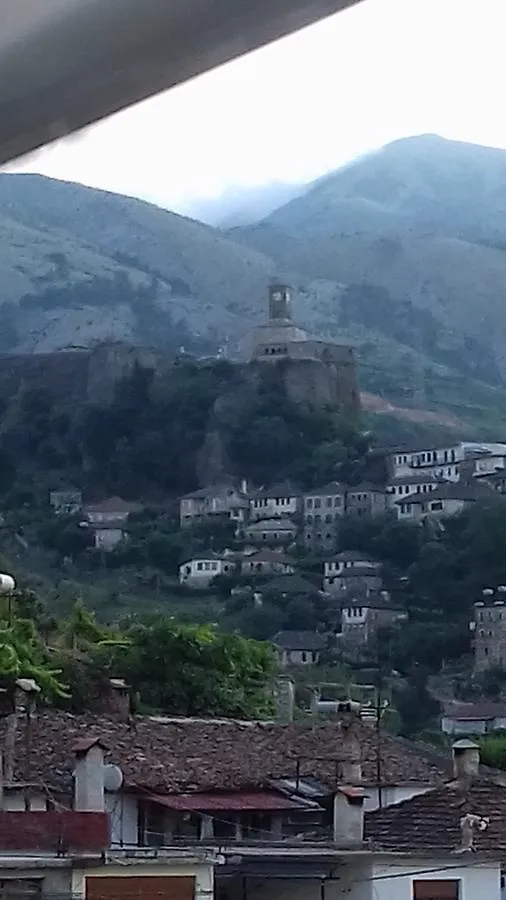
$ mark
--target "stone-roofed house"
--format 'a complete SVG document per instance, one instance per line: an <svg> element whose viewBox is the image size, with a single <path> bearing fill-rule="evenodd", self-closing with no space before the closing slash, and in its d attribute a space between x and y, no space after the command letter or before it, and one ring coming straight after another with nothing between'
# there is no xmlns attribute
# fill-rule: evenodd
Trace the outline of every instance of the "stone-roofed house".
<svg viewBox="0 0 506 900"><path fill-rule="evenodd" d="M501 469L493 473L479 474L475 475L476 480L479 484L483 484L502 495L506 494L506 469Z"/></svg>
<svg viewBox="0 0 506 900"><path fill-rule="evenodd" d="M179 583L192 588L201 589L207 588L216 577L220 575L230 576L236 571L237 565L233 556L220 555L209 552L197 554L181 563L179 567Z"/></svg>
<svg viewBox="0 0 506 900"><path fill-rule="evenodd" d="M279 484L257 490L250 495L250 520L254 521L277 518L290 518L295 516L299 513L301 500L300 490L289 482Z"/></svg>
<svg viewBox="0 0 506 900"><path fill-rule="evenodd" d="M385 515L387 508L387 495L384 488L373 484L364 483L348 488L346 494L346 515L358 517L376 517Z"/></svg>
<svg viewBox="0 0 506 900"><path fill-rule="evenodd" d="M256 545L265 545L273 547L285 547L294 542L297 534L297 526L293 521L287 518L273 518L250 522L246 525L244 532L246 542Z"/></svg>
<svg viewBox="0 0 506 900"><path fill-rule="evenodd" d="M83 510L86 522L93 532L95 547L106 552L112 550L127 538L127 524L130 516L142 512L143 506L139 503L126 501L119 497L111 497L98 502L87 504Z"/></svg>
<svg viewBox="0 0 506 900"><path fill-rule="evenodd" d="M370 558L363 551L345 550L324 562L324 590L330 593L339 593L344 590L349 591L365 590L377 591L381 589L383 581L381 572L382 568L381 563Z"/></svg>
<svg viewBox="0 0 506 900"><path fill-rule="evenodd" d="M444 733L453 735L484 734L498 730L506 730L506 703L486 701L472 703L450 702L444 704L441 719L441 729Z"/></svg>
<svg viewBox="0 0 506 900"><path fill-rule="evenodd" d="M388 591L366 590L355 593L351 590L344 590L340 596L341 610L341 631L340 635L342 642L350 647L363 647L374 641L380 629L407 620L407 611L393 601Z"/></svg>
<svg viewBox="0 0 506 900"><path fill-rule="evenodd" d="M425 470L418 471L414 469L411 473L392 477L388 482L387 487L387 501L389 508L393 508L397 514L396 501L402 501L403 497L412 495L418 493L425 494L435 490L444 482L444 478L436 477L432 470L427 471Z"/></svg>
<svg viewBox="0 0 506 900"><path fill-rule="evenodd" d="M277 594L284 597L298 597L318 596L320 592L318 587L311 581L296 574L287 574L274 579L262 585L261 590L262 594Z"/></svg>
<svg viewBox="0 0 506 900"><path fill-rule="evenodd" d="M272 641L275 648L278 665L282 668L290 666L309 665L318 664L321 652L325 647L325 640L318 632L306 631L280 631L275 636Z"/></svg>
<svg viewBox="0 0 506 900"><path fill-rule="evenodd" d="M494 499L494 495L490 488L475 479L471 482L447 483L439 485L436 489L426 494L420 493L413 493L396 501L399 518L415 520L419 520L429 516L445 516L458 515L468 506L476 502L481 502Z"/></svg>
<svg viewBox="0 0 506 900"><path fill-rule="evenodd" d="M228 520L235 523L239 532L248 518L249 504L249 497L247 493L247 486L244 481L238 486L231 482L202 488L181 497L179 502L180 524L182 528L193 525L203 521L211 521L215 519Z"/></svg>
<svg viewBox="0 0 506 900"><path fill-rule="evenodd" d="M239 562L241 574L245 576L257 576L269 574L289 575L295 572L294 559L280 552L271 550L267 548L250 553L242 555Z"/></svg>
<svg viewBox="0 0 506 900"><path fill-rule="evenodd" d="M316 551L321 550L329 551L335 548L339 531L339 525L345 513L346 497L346 487L340 483L334 481L306 492L303 496L303 516L304 542L305 546Z"/></svg>

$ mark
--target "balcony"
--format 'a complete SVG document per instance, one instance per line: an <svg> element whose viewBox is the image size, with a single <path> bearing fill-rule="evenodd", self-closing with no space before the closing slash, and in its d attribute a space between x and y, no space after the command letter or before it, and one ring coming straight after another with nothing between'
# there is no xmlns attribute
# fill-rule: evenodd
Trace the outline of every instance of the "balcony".
<svg viewBox="0 0 506 900"><path fill-rule="evenodd" d="M26 811L20 812L0 811L0 849L4 854L8 852L65 856L73 853L99 855L105 851L109 844L109 818L106 812L81 812L65 810L63 811Z"/></svg>

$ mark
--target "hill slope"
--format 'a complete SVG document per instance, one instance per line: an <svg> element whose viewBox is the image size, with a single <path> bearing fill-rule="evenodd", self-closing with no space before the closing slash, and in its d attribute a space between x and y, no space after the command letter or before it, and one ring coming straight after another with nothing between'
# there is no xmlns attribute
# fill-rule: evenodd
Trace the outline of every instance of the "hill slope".
<svg viewBox="0 0 506 900"><path fill-rule="evenodd" d="M266 283L276 274L294 284L296 315L301 324L322 335L352 338L358 345L362 387L399 408L430 410L442 421L457 421L465 432L506 430L506 315L501 298L506 276L506 230L501 197L506 197L506 153L456 144L429 137L398 142L324 179L255 226L224 232L137 200L37 176L0 174L0 352L43 352L116 340L210 353L227 342L233 355L237 340L264 316Z"/></svg>
<svg viewBox="0 0 506 900"><path fill-rule="evenodd" d="M366 349L380 338L388 343L394 340L418 354L418 393L427 373L429 394L423 402L432 402L430 386L433 379L425 366L442 365L461 375L501 389L506 385L506 309L503 298L506 281L506 152L427 136L400 140L316 182L310 190L281 207L257 225L229 230L230 237L271 255L279 266L299 272L302 279L321 278L342 286L333 296L331 319L340 329L351 330ZM399 348L391 348L391 368L399 370ZM474 387L461 385L473 405ZM330 309L321 314L329 317Z"/></svg>
<svg viewBox="0 0 506 900"><path fill-rule="evenodd" d="M235 243L213 228L134 199L36 176L0 175L0 301L21 304L22 316L9 311L20 339L12 349L47 351L74 343L85 344L108 337L131 339L147 339L133 309L136 297L125 290L127 277L134 286L156 284L156 305L175 321L183 320L193 334L211 338L215 342L238 329L245 310L253 315L274 266L263 254ZM69 285L98 278L112 280L119 285L116 297L108 296L101 281L94 283L95 290L73 296L65 290Z"/></svg>

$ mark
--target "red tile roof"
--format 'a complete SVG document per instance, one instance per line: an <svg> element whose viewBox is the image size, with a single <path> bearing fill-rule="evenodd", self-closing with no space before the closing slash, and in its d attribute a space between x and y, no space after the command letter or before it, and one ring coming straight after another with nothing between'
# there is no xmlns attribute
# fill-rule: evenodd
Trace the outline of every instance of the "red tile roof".
<svg viewBox="0 0 506 900"><path fill-rule="evenodd" d="M31 745L33 749L28 762L26 757L25 720L21 717L17 731L14 776L15 780L40 781L53 789L68 788L71 784L76 740L97 736L107 745L106 760L122 767L126 786L138 786L153 792L178 793L259 789L269 787L269 779L289 777L313 775L333 787L340 776L340 762L361 757L364 783L376 783L377 759L375 730L358 721L283 725L271 723L135 716L128 723L91 715L76 715L54 710L39 713L31 722ZM445 762L429 760L410 743L387 735L381 735L381 767L383 784L438 784L450 777ZM0 719L0 747L5 737L5 720Z"/></svg>
<svg viewBox="0 0 506 900"><path fill-rule="evenodd" d="M234 792L222 792L162 795L158 794L147 794L146 798L169 809L183 811L201 811L205 812L214 810L241 811L267 811L297 809L306 809L308 804L303 802L297 802L275 792L260 791L254 792L236 791Z"/></svg>
<svg viewBox="0 0 506 900"><path fill-rule="evenodd" d="M454 781L442 787L392 806L365 814L365 835L374 849L404 853L431 854L454 853L462 845L461 819L469 813L487 822L484 830L474 829L473 847L475 851L503 857L506 852L506 788L483 780L478 780L470 784Z"/></svg>

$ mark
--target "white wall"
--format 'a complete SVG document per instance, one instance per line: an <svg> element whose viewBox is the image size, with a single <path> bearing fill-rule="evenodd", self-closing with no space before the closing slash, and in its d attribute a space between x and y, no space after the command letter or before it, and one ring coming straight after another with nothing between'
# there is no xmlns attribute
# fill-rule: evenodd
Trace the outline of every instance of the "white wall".
<svg viewBox="0 0 506 900"><path fill-rule="evenodd" d="M384 807L410 799L415 796L425 793L432 789L430 785L424 784L411 784L413 785L390 787L382 787L381 793L382 805ZM365 789L366 795L364 803L364 811L371 811L379 808L379 798L377 788L365 785Z"/></svg>
<svg viewBox="0 0 506 900"><path fill-rule="evenodd" d="M443 860L433 860L429 859L406 861L397 864L393 862L376 863L373 868L374 900L413 900L413 881L417 879L424 880L435 880L448 879L460 881L460 889L459 900L500 900L501 895L500 884L500 863L487 862L483 863L471 859L467 865L459 865L456 857Z"/></svg>
<svg viewBox="0 0 506 900"><path fill-rule="evenodd" d="M25 811L25 806L24 795L22 791L15 791L9 790L4 792L3 803L3 809L7 811ZM30 791L30 807L31 811L47 811L47 802L46 795L34 791Z"/></svg>
<svg viewBox="0 0 506 900"><path fill-rule="evenodd" d="M482 719L470 720L456 720L449 716L443 716L441 720L441 729L444 733L451 734L468 734L472 733L479 734L485 734L487 729L487 721ZM500 727L504 726L496 726Z"/></svg>
<svg viewBox="0 0 506 900"><path fill-rule="evenodd" d="M120 792L116 793L105 793L105 801L106 811L110 814L111 842L112 845L128 846L137 845L138 804L137 799L134 795Z"/></svg>

